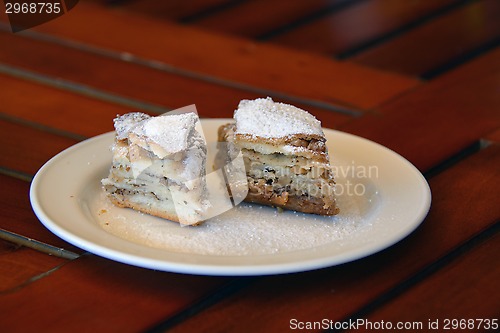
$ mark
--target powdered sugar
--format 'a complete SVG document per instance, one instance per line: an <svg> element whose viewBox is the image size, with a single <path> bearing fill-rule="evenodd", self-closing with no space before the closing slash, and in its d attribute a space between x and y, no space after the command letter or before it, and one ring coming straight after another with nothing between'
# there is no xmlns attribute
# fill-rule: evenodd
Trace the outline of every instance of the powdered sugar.
<svg viewBox="0 0 500 333"><path fill-rule="evenodd" d="M207 221L203 225L195 227L181 227L176 223L135 212L129 209L122 209L114 207L103 195L100 208L94 211L101 212L97 217L101 227L112 234L139 244L175 252L185 253L228 256L237 255L252 255L281 253L311 248L335 242L342 242L360 231L369 227L361 217L365 212L361 211L357 203L353 200L340 202L342 211L339 215L332 217L319 216L288 211L280 212L274 208L244 203L225 213Z"/></svg>
<svg viewBox="0 0 500 333"><path fill-rule="evenodd" d="M162 147L166 154L173 154L187 149L190 136L192 135L197 117L194 113L184 113L186 114L169 115L165 115L151 118L143 123L142 132L148 139Z"/></svg>
<svg viewBox="0 0 500 333"><path fill-rule="evenodd" d="M137 140L142 141L146 149L150 149L161 158L167 155L173 154L187 149L198 118L196 114L192 113L176 114L166 114L155 117L151 117L145 114L138 112L133 112L117 117L114 121L115 128L118 140L128 139L132 133Z"/></svg>
<svg viewBox="0 0 500 333"><path fill-rule="evenodd" d="M275 102L269 97L252 100L242 100L234 114L236 122L236 134L246 134L264 138L279 138L297 134L314 135L324 136L321 127L321 123L314 116L303 110L288 104Z"/></svg>
<svg viewBox="0 0 500 333"><path fill-rule="evenodd" d="M364 196L352 196L345 193L336 199L341 211L337 216L321 216L290 211L279 212L276 208L244 203L195 227L180 227L177 223L139 213L134 211L113 206L102 192L88 200L91 204L89 210L99 225L108 232L124 239L151 247L174 252L209 255L232 256L239 256L283 253L314 248L333 243L342 246L354 237L360 237L364 231L370 230L379 197L376 189L365 179L367 191ZM336 182L341 186L350 179L339 177ZM96 193L97 189L88 193Z"/></svg>
<svg viewBox="0 0 500 333"><path fill-rule="evenodd" d="M119 140L123 140L127 138L130 132L141 123L145 120L150 118L150 116L146 114L139 112L131 112L118 117L114 119L114 125L118 141Z"/></svg>

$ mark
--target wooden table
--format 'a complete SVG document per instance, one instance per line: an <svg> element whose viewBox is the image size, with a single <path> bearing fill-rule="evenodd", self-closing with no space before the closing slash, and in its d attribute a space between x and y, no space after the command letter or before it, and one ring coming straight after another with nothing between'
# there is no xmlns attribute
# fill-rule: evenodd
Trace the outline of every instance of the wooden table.
<svg viewBox="0 0 500 333"><path fill-rule="evenodd" d="M230 1L222 0L156 2L150 1L81 2L63 17L14 35L2 10L0 25L0 138L1 142L0 297L0 331L101 332L173 331L178 332L280 332L293 330L294 324L318 321L347 322L360 318L372 323L422 323L424 328L438 319L441 331L447 319L498 319L500 314L500 238L499 234L500 142L500 2L495 0L466 1L452 0L418 1L380 0L281 1L277 0ZM267 96L302 107L320 119L324 126L359 135L389 147L411 161L427 178L433 195L431 210L422 225L406 239L375 255L335 267L287 275L248 277L199 276L155 271L114 262L86 252L56 237L41 224L31 209L28 194L33 175L53 155L82 140L111 130L113 116L135 110L156 114L194 103L202 117L230 117L239 100Z"/></svg>

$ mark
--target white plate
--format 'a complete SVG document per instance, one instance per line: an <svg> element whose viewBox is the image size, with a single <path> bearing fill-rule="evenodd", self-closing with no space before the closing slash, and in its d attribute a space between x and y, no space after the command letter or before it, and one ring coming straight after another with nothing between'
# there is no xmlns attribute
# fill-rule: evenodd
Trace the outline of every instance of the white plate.
<svg viewBox="0 0 500 333"><path fill-rule="evenodd" d="M324 128L333 165L338 169L336 180L341 213L333 218L292 212L279 213L273 208L244 204L197 227L181 227L176 223L138 213L129 209L117 208L108 203L100 186L100 179L107 176L111 160L110 147L114 133L107 133L87 140L65 150L50 160L38 171L31 185L30 198L35 213L44 225L61 238L85 250L116 261L152 269L184 273L210 275L258 275L296 272L327 267L355 260L387 248L407 236L423 221L430 207L431 197L427 182L418 170L401 156L378 144L356 136ZM217 128L229 119L202 119L202 125L208 144L213 145L216 140Z"/></svg>

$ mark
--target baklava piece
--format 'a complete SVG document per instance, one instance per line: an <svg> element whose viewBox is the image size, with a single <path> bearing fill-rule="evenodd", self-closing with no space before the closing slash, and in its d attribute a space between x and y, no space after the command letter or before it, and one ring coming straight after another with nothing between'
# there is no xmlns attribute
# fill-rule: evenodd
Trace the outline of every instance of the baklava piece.
<svg viewBox="0 0 500 333"><path fill-rule="evenodd" d="M334 192L335 184L332 169L330 165L325 136L322 130L320 121L306 111L290 105L274 102L270 97L253 100L242 100L234 114L235 123L226 124L219 128L218 136L220 142L225 142L228 151L227 159L241 151L244 159L249 191L244 201L279 207L285 209L322 215L334 215L338 213L339 209L336 204Z"/></svg>
<svg viewBox="0 0 500 333"><path fill-rule="evenodd" d="M195 130L198 119L196 113L170 114L153 117L138 112L134 112L117 117L114 121L116 134L112 149L112 164L108 178L102 179L102 184L111 202L120 207L128 207L141 212L178 222L182 225L190 225L197 224L204 220L203 216L209 206L205 181L206 145L202 135Z"/></svg>

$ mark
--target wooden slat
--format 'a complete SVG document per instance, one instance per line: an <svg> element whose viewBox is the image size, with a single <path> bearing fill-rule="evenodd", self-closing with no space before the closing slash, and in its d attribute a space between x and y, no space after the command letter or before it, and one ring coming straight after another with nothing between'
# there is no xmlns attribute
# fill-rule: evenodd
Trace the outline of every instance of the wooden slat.
<svg viewBox="0 0 500 333"><path fill-rule="evenodd" d="M341 53L359 46L397 29L453 2L453 0L421 1L377 0L365 1L302 26L272 38L271 41L277 43L297 48L334 55Z"/></svg>
<svg viewBox="0 0 500 333"><path fill-rule="evenodd" d="M37 277L67 262L67 260L52 256L24 247L20 247L15 244L0 239L0 295L8 293L12 293L17 291L24 287ZM3 315L0 316L3 322Z"/></svg>
<svg viewBox="0 0 500 333"><path fill-rule="evenodd" d="M79 141L72 139L60 136L6 121L0 119L0 142L3 147L2 154L0 154L0 166L10 169L33 175L43 164L56 154Z"/></svg>
<svg viewBox="0 0 500 333"><path fill-rule="evenodd" d="M51 87L0 74L0 83L3 88L0 92L0 112L4 114L27 120L47 126L85 136L92 136L113 130L112 119L118 114L122 114L131 111L130 108L101 101L74 93ZM53 152L57 149L65 147L76 141L72 140L61 146L64 140L54 139L58 144L52 145L48 143L48 147ZM0 134L3 143L12 141L7 134ZM28 145L29 137L20 137L21 141L25 141ZM12 134L16 136L21 136L17 133ZM14 125L19 127L23 125Z"/></svg>
<svg viewBox="0 0 500 333"><path fill-rule="evenodd" d="M445 65L456 58L464 55L471 51L500 37L500 2L493 0L483 0L469 5L445 15L390 41L386 42L379 46L368 50L352 58L355 62L369 66L410 75L421 75Z"/></svg>
<svg viewBox="0 0 500 333"><path fill-rule="evenodd" d="M498 257L500 250L500 234L474 249L445 268L413 288L408 292L366 317L366 321L377 322L382 320L396 324L398 322L421 322L424 329L429 329L429 319L435 326L436 332L445 330L446 319L451 321L455 319L459 321L455 330L466 329L477 332L486 330L486 321L480 326L479 319L498 319L500 304L500 293L498 287L498 281L500 281L500 265ZM438 303L429 300L441 299L446 301ZM454 327L452 322L447 322L450 330ZM491 325L490 320L490 330L495 331Z"/></svg>
<svg viewBox="0 0 500 333"><path fill-rule="evenodd" d="M337 62L328 58L282 48L271 45L263 45L236 38L221 36L165 22L161 22L124 12L110 12L92 4L81 2L75 9L60 18L32 29L114 51L120 54L128 53L143 58L161 62L177 68L192 71L204 76L214 77L242 84L327 103L338 103L363 109L371 108L419 84L413 79L348 63ZM297 77L300 81L308 84L297 84Z"/></svg>
<svg viewBox="0 0 500 333"><path fill-rule="evenodd" d="M461 67L457 70L449 73L414 91L388 103L377 110L379 114L370 114L340 129L357 134L380 143L396 151L412 162L421 170L427 170L448 157L458 153L500 126L500 97L498 93L500 69L500 49L496 49L482 57Z"/></svg>
<svg viewBox="0 0 500 333"><path fill-rule="evenodd" d="M195 104L201 117L232 117L233 112L241 99L253 99L263 96L253 92L212 84L208 82L182 76L115 59L104 57L63 46L23 37L0 31L0 44L9 45L0 55L0 60L3 64L12 66L47 76L67 80L85 86L90 86L107 93L171 109ZM309 111L319 118L324 120L324 126L329 127L337 126L350 119L350 116L316 107L277 98L281 101L296 105ZM83 104L78 110L88 116L96 114L99 109L95 106L85 106L97 110L83 112ZM31 90L40 90L33 86L31 88L19 87L11 94L19 94L27 89ZM65 62L60 59L60 54L65 54ZM16 85L28 86L24 81ZM29 52L36 47L37 53ZM107 107L103 109L112 109L112 107ZM105 115L99 112L102 118ZM18 112L16 108L11 111Z"/></svg>
<svg viewBox="0 0 500 333"><path fill-rule="evenodd" d="M310 14L326 10L331 6L345 2L345 0L312 0L307 1L299 0L289 0L285 3L281 0L255 0L242 3L227 10L222 11L190 23L197 26L220 32L233 34L245 37L254 38L268 33L276 29L291 23Z"/></svg>
<svg viewBox="0 0 500 333"><path fill-rule="evenodd" d="M65 265L49 276L25 287L18 292L0 296L0 313L2 330L7 332L16 331L38 331L42 326L44 330L54 332L87 332L91 331L128 332L144 331L163 318L171 316L227 282L227 278L205 277L165 273L128 266L93 256L83 256Z"/></svg>
<svg viewBox="0 0 500 333"><path fill-rule="evenodd" d="M422 225L410 237L384 252L356 262L333 268L298 274L268 277L263 278L239 293L226 299L173 328L172 332L201 331L231 331L246 332L269 331L282 331L290 329L290 320L295 318L300 321L321 321L324 317L336 321L347 317L425 267L495 222L500 214L500 206L490 198L495 197L500 184L500 175L497 167L500 162L500 146L491 146L455 166L430 181L433 197L431 212Z"/></svg>
<svg viewBox="0 0 500 333"><path fill-rule="evenodd" d="M2 202L2 209L0 212L0 228L7 231L38 241L79 254L83 253L82 250L64 241L53 234L44 227L37 218L32 211L29 199L29 191L30 183L11 177L0 174L0 180L3 189L0 193L0 202Z"/></svg>

